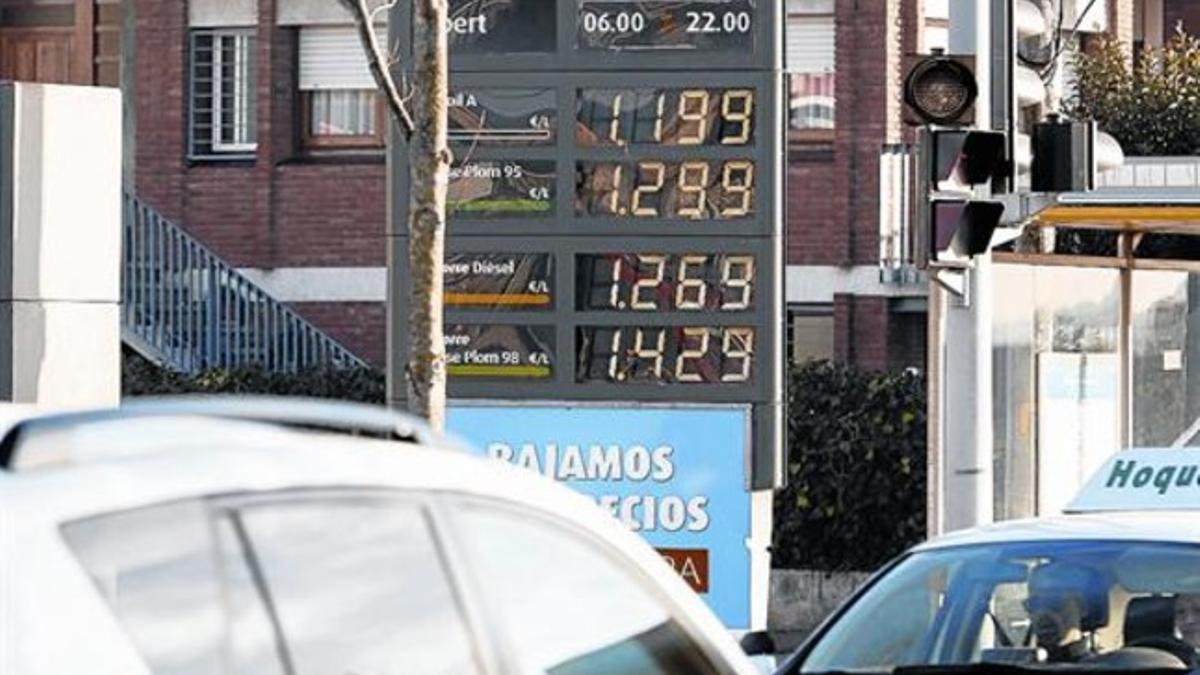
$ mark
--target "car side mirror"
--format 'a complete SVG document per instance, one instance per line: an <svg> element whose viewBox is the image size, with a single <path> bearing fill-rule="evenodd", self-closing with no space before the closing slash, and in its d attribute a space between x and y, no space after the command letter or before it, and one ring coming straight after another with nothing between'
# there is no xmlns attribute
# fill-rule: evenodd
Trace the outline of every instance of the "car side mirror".
<svg viewBox="0 0 1200 675"><path fill-rule="evenodd" d="M740 640L740 645L744 653L748 656L772 655L776 654L776 647L773 639L767 631L752 631L744 634Z"/></svg>

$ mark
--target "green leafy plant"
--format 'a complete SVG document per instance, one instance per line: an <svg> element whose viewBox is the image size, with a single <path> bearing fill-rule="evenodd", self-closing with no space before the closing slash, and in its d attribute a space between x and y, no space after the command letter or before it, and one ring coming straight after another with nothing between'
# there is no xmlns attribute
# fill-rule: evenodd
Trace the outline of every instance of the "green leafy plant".
<svg viewBox="0 0 1200 675"><path fill-rule="evenodd" d="M131 352L123 354L122 392L124 396L141 396L187 394L252 394L327 398L378 404L385 403L385 375L380 371L368 368L313 368L291 373L277 373L255 366L205 371L193 376L187 376L162 368Z"/></svg>
<svg viewBox="0 0 1200 675"><path fill-rule="evenodd" d="M1099 38L1090 49L1075 52L1071 58L1077 84L1066 100L1065 110L1072 118L1096 121L1101 129L1113 135L1121 144L1127 156L1194 155L1200 148L1200 39L1181 32L1176 34L1160 48L1145 48L1131 62L1127 59L1120 43L1108 38Z"/></svg>
<svg viewBox="0 0 1200 675"><path fill-rule="evenodd" d="M924 378L915 372L867 373L845 364L817 361L800 366L791 373L788 393L789 415L787 435L789 445L788 486L776 494L774 515L773 566L781 568L805 568L829 570L871 570L925 537L926 415Z"/></svg>

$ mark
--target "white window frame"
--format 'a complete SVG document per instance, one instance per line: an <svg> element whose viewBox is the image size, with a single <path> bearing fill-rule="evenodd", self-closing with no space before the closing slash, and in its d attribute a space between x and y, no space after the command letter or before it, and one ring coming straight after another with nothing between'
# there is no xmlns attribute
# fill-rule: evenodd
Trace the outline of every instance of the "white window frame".
<svg viewBox="0 0 1200 675"><path fill-rule="evenodd" d="M189 34L187 148L187 159L194 161L241 160L252 159L257 149L257 76L256 31L252 28L224 27L192 29ZM222 69L232 64L232 74L229 79L222 78ZM231 46L234 63L227 63L225 51ZM232 129L232 137L223 137L222 130ZM209 72L203 80L200 76L203 68ZM227 108L223 100L227 95L231 98Z"/></svg>
<svg viewBox="0 0 1200 675"><path fill-rule="evenodd" d="M212 66L213 72L213 123L211 131L211 147L214 152L227 153L252 152L257 149L257 141L246 141L251 126L251 117L256 114L256 107L253 103L253 93L247 85L251 75L249 71L252 33L245 30L213 30L212 34L213 44ZM229 142L223 141L222 134L226 121L224 105L224 78L220 76L223 68L224 51L223 42L229 39L233 39L235 57L233 83L233 101L231 126L234 132L234 140Z"/></svg>

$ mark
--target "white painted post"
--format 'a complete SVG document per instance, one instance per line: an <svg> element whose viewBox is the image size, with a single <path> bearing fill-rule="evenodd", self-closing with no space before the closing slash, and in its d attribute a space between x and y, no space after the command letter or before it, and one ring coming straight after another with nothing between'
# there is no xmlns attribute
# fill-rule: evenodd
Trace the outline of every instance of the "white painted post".
<svg viewBox="0 0 1200 675"><path fill-rule="evenodd" d="M931 293L931 299L942 303L939 309L944 322L931 323L931 328L944 326L944 330L932 335L942 354L940 397L942 408L937 416L942 426L938 456L941 465L934 474L940 478L941 495L938 501L938 523L930 523L948 532L993 521L992 326L992 287L991 258L988 254L976 257L973 269L968 270L965 303L946 293ZM965 0L951 4L950 50L957 54L975 54L975 66L979 95L975 105L977 126L991 129L991 27L992 3L1006 0Z"/></svg>
<svg viewBox="0 0 1200 675"><path fill-rule="evenodd" d="M0 400L56 406L110 406L120 403L120 285L122 220L122 132L121 95L117 89L17 83L0 84Z"/></svg>

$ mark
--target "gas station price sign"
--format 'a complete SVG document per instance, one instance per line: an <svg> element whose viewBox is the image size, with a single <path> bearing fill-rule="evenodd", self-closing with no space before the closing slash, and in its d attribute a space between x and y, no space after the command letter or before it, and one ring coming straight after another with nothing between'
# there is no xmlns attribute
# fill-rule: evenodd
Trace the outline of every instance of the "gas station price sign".
<svg viewBox="0 0 1200 675"><path fill-rule="evenodd" d="M780 66L779 4L745 0L450 0L449 142L454 155L448 188L444 321L452 431L491 449L496 457L534 468L574 466L578 456L607 464L620 431L623 457L669 452L681 475L692 471L739 504L778 485L783 464L783 167L785 131ZM703 567L705 582L697 585L731 627L760 627L759 610L749 610L749 570L728 567L750 548L765 557L769 538L728 509L707 509L708 492L658 503L626 475L597 481L601 502L632 523L654 522L650 509L689 503L706 514L705 529L729 530L741 552L716 550L684 529L675 537L652 541L678 567ZM392 143L389 398L402 406L408 335L407 149ZM709 422L723 434L695 434L664 426L684 419ZM411 30L408 15L398 10L393 16L393 37ZM752 521L769 516L769 499L746 507ZM455 419L487 420L486 426L455 427ZM736 469L712 474L717 457ZM591 480L571 470L558 479ZM604 420L628 420L620 430ZM547 422L530 426L524 416Z"/></svg>

